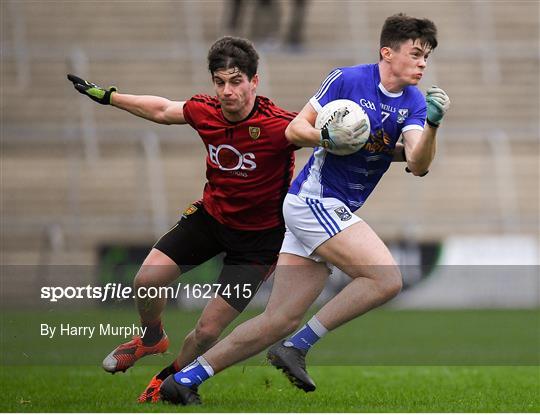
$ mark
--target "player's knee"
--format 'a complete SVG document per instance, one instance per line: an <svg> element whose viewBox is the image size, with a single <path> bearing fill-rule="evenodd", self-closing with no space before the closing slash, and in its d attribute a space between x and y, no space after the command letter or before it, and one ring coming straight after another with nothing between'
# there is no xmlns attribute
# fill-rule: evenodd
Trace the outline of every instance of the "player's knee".
<svg viewBox="0 0 540 415"><path fill-rule="evenodd" d="M141 268L134 278L134 287L137 288L143 287L147 288L152 287L157 287L164 286L168 285L170 279L168 275L166 275L166 270L162 267L141 267Z"/></svg>
<svg viewBox="0 0 540 415"><path fill-rule="evenodd" d="M384 295L388 300L398 295L401 290L403 285L401 273L398 267L396 266L391 268L383 280L382 287L384 291Z"/></svg>
<svg viewBox="0 0 540 415"><path fill-rule="evenodd" d="M216 325L209 322L199 321L196 326L194 333L195 340L198 346L207 346L213 344L219 337L221 333L221 328Z"/></svg>
<svg viewBox="0 0 540 415"><path fill-rule="evenodd" d="M141 268L134 278L134 287L137 289L143 287L147 288L156 285L155 282L155 278L152 274L152 273L145 270Z"/></svg>
<svg viewBox="0 0 540 415"><path fill-rule="evenodd" d="M170 259L163 254L154 252L154 251L148 256L136 275L133 282L135 288L143 287L147 288L152 287L159 287L166 286L173 282L180 274L180 270L177 265L173 263Z"/></svg>

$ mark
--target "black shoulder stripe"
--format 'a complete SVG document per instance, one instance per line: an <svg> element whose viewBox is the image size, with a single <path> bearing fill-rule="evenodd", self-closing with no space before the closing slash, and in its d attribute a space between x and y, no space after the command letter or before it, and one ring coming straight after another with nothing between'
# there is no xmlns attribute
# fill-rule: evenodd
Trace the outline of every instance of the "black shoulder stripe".
<svg viewBox="0 0 540 415"><path fill-rule="evenodd" d="M294 118L296 115L295 113L288 111L276 106L271 106L270 108L269 106L269 111L273 114L285 116Z"/></svg>
<svg viewBox="0 0 540 415"><path fill-rule="evenodd" d="M271 116L279 118L288 119L290 122L293 118L294 119L295 116L290 113L286 111L276 111L271 108L267 110L270 117Z"/></svg>
<svg viewBox="0 0 540 415"><path fill-rule="evenodd" d="M281 114L273 112L267 109L259 108L259 112L263 115L270 118L276 118L283 119L289 122L293 120L295 118L284 114Z"/></svg>
<svg viewBox="0 0 540 415"><path fill-rule="evenodd" d="M293 117L289 117L277 114L274 114L267 111L261 110L260 109L261 114L265 116L270 118L274 118L283 119L289 122L290 122L295 118Z"/></svg>
<svg viewBox="0 0 540 415"><path fill-rule="evenodd" d="M278 112L280 113L275 113L274 115L279 117L286 118L291 120L295 118L295 115L287 112Z"/></svg>
<svg viewBox="0 0 540 415"><path fill-rule="evenodd" d="M198 98L192 97L194 98L191 98L192 101L199 102L214 108L216 108L216 109L221 107L221 105L214 102L210 100Z"/></svg>
<svg viewBox="0 0 540 415"><path fill-rule="evenodd" d="M287 120L289 122L293 120L295 118L293 117L280 116L276 115L275 117L281 119Z"/></svg>

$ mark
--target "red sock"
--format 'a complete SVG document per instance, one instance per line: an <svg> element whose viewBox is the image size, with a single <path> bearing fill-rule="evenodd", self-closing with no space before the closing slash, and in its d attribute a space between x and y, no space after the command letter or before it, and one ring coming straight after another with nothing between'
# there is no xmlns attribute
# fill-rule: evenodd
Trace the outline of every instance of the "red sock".
<svg viewBox="0 0 540 415"><path fill-rule="evenodd" d="M181 370L179 369L181 369L176 360L172 362L172 364L162 370L157 376L157 378L161 380L165 380L168 376L173 375L178 372Z"/></svg>

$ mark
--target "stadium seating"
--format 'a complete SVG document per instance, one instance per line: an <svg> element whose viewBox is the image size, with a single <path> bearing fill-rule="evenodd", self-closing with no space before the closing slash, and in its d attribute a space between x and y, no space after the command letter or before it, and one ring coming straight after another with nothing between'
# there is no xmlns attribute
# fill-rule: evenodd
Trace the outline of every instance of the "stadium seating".
<svg viewBox="0 0 540 415"><path fill-rule="evenodd" d="M189 127L157 126L111 108L95 105L77 94L65 78L66 72L75 72L105 86L115 84L123 91L161 95L175 99L187 98L195 93L212 91L205 65L206 49L222 33L226 2L83 2L0 2L2 34L1 120L2 126L2 264L35 264L42 260L50 226L59 226L65 243L46 259L56 263L95 263L95 247L110 241L152 243L159 231L152 219L152 199L147 172L149 163L141 144L146 134L155 134L160 138L162 176L165 188L167 222L172 224L186 204L200 197L204 180L204 149ZM431 59L432 67L422 86L435 82L447 90L454 104L440 133L439 155L428 176L420 180L404 173L402 165L394 165L360 213L385 239L404 238L434 241L456 233L534 233L538 228L538 124L539 102L538 3L497 3L469 1L438 3L428 9L423 2L395 7L395 3L311 2L308 7L303 51L294 53L261 47L261 94L270 95L280 106L298 111L332 67L376 60L379 29L385 17L397 11L433 18L440 30L440 46ZM94 158L83 138L82 119L95 126L100 156ZM297 165L302 166L310 151L300 151ZM282 2L286 22L290 14L289 2Z"/></svg>

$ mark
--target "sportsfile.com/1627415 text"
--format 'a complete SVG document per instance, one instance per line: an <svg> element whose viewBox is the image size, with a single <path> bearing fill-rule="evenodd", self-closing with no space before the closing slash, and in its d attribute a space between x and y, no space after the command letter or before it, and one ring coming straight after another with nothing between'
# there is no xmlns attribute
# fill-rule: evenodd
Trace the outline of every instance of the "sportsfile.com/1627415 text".
<svg viewBox="0 0 540 415"><path fill-rule="evenodd" d="M138 298L154 299L159 298L170 299L182 297L196 299L209 299L214 298L219 295L230 298L250 298L252 295L252 289L250 284L222 284L218 283L190 284L186 284L178 283L177 285L165 287L139 287L135 290L133 287L124 285L120 283L108 283L103 286L94 286L90 285L82 286L49 286L41 287L40 298L51 302L57 302L61 300L94 299L103 302L110 300L124 300Z"/></svg>

